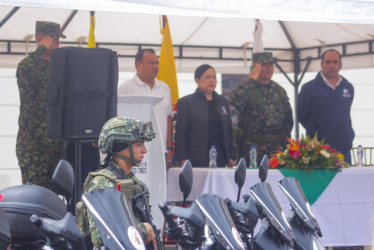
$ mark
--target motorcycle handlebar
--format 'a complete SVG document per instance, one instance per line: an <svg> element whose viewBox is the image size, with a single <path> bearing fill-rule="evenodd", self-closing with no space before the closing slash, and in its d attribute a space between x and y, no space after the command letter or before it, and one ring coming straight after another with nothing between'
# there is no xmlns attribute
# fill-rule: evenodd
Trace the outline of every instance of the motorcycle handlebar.
<svg viewBox="0 0 374 250"><path fill-rule="evenodd" d="M166 231L168 235L177 240L182 247L186 249L195 249L199 247L204 239L203 235L204 225L205 223L204 218L200 211L194 202L190 208L185 208L174 206L169 206L162 202L161 201L158 205L167 223ZM176 216L185 220L184 226L179 226L174 220L173 216Z"/></svg>
<svg viewBox="0 0 374 250"><path fill-rule="evenodd" d="M42 231L47 235L52 246L61 246L61 244L67 244L61 239L64 239L71 244L72 249L80 249L84 250L86 249L83 237L80 233L72 214L68 212L63 219L59 220L55 220L46 218L42 218L34 214L30 217L30 221L36 226L36 228Z"/></svg>
<svg viewBox="0 0 374 250"><path fill-rule="evenodd" d="M169 228L172 230L174 230L178 228L178 226L174 220L174 219L170 212L169 207L164 202L160 202L158 205L167 223Z"/></svg>
<svg viewBox="0 0 374 250"><path fill-rule="evenodd" d="M246 203L241 203L233 201L227 198L225 200L229 208L242 214L247 217L259 217L257 209L254 202L252 200L248 200L250 201Z"/></svg>
<svg viewBox="0 0 374 250"><path fill-rule="evenodd" d="M190 207L186 208L175 206L167 206L163 203L161 202L160 201L159 206L161 210L164 214L165 216L164 210L172 220L172 216L176 216L177 217L182 218L198 227L202 227L206 224L205 223L204 217L195 203L193 203ZM170 223L173 223L176 225L173 219L173 222L170 221ZM169 223L168 219L165 217L166 221ZM160 204L162 204L162 208L161 209ZM171 224L170 227L172 226Z"/></svg>

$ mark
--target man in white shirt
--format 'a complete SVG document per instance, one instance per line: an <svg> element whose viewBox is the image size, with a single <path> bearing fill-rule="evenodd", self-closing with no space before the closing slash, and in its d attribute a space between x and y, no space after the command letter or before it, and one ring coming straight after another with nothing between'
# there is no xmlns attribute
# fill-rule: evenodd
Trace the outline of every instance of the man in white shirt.
<svg viewBox="0 0 374 250"><path fill-rule="evenodd" d="M170 89L167 84L156 79L159 71L159 61L154 49L140 49L135 57L135 65L137 72L133 78L121 84L118 90L118 96L127 95L146 95L163 97L163 100L159 103L155 105L155 112L158 120L163 141L166 148L164 149L167 153L168 166L170 166L172 161L172 123L171 112L172 110Z"/></svg>

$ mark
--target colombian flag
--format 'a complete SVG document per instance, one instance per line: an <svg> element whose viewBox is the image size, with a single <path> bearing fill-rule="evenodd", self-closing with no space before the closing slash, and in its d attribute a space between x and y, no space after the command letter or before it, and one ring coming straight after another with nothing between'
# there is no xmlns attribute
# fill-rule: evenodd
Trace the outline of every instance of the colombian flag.
<svg viewBox="0 0 374 250"><path fill-rule="evenodd" d="M95 37L94 33L95 27L95 20L94 11L90 11L90 26L89 35L88 39L87 48L96 48Z"/></svg>
<svg viewBox="0 0 374 250"><path fill-rule="evenodd" d="M173 110L175 110L176 104L179 98L177 81L176 70L174 55L173 47L170 32L168 21L166 16L162 15L162 26L161 33L163 36L159 61L159 71L157 79L163 81L168 84L171 94L171 99L173 107Z"/></svg>

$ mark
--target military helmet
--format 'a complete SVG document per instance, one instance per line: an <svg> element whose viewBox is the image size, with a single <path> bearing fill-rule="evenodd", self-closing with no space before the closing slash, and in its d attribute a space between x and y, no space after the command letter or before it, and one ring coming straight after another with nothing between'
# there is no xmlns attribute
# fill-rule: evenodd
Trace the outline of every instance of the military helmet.
<svg viewBox="0 0 374 250"><path fill-rule="evenodd" d="M112 153L112 150L114 143L125 143L130 145L136 142L147 141L151 141L155 136L152 125L152 122L144 122L133 118L125 117L116 117L107 121L104 125L100 133L99 139L98 143L99 149L103 154Z"/></svg>

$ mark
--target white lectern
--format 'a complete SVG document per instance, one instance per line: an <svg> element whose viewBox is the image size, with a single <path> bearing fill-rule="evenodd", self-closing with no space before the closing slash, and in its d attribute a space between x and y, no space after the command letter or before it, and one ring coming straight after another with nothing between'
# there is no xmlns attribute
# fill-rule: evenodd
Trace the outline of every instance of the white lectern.
<svg viewBox="0 0 374 250"><path fill-rule="evenodd" d="M140 167L133 167L133 170L137 177L147 185L151 193L150 200L150 204L152 207L152 214L154 223L158 229L162 228L164 218L158 207L158 203L161 201L166 201L166 162L164 148L164 141L163 143L159 126L158 119L155 114L154 110L154 106L162 100L162 97L148 96L118 96L118 108L117 110L118 116L130 117L144 121L152 121L153 128L156 134L156 138L151 141L146 143L147 151L148 151L143 160Z"/></svg>

